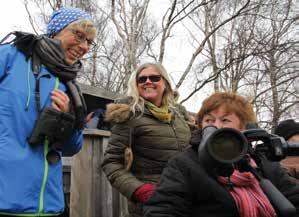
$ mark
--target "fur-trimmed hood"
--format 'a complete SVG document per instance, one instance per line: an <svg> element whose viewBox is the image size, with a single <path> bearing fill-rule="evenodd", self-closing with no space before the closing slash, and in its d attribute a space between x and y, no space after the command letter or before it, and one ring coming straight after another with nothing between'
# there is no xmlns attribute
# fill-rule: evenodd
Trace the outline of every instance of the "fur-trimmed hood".
<svg viewBox="0 0 299 217"><path fill-rule="evenodd" d="M129 105L124 103L109 103L111 104L107 104L106 108L105 117L105 121L117 123L120 123L128 120L129 118L131 109Z"/></svg>
<svg viewBox="0 0 299 217"><path fill-rule="evenodd" d="M117 123L121 123L126 121L130 119L132 115L132 112L131 103L133 99L132 97L126 97L118 99L117 99L112 103L106 105L105 120L105 121L110 122Z"/></svg>

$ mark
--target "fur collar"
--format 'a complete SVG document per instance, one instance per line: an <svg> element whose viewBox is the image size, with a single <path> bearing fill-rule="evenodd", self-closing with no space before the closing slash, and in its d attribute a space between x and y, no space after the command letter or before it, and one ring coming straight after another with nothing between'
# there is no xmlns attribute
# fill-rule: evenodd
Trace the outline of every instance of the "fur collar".
<svg viewBox="0 0 299 217"><path fill-rule="evenodd" d="M128 120L130 116L130 110L131 110L129 105L124 103L109 103L111 104L107 104L106 108L105 117L105 121L111 122L118 123L124 122Z"/></svg>

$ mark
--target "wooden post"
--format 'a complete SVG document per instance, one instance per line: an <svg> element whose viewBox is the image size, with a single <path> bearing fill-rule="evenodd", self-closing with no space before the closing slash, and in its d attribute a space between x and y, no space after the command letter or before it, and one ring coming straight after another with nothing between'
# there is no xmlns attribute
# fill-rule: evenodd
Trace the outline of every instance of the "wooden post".
<svg viewBox="0 0 299 217"><path fill-rule="evenodd" d="M120 197L119 193L112 189L112 188L100 166L105 149L108 143L110 132L96 129L86 129L84 132L84 145L81 151L73 157L71 176L70 215L72 217L119 217L123 215L124 211L120 210Z"/></svg>

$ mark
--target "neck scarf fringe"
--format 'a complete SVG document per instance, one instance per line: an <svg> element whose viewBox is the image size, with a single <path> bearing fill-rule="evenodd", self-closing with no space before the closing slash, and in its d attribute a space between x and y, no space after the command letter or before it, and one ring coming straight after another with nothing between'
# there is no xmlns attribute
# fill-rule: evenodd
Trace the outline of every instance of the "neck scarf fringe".
<svg viewBox="0 0 299 217"><path fill-rule="evenodd" d="M228 178L219 176L218 181L224 185L228 186L232 184L234 186L229 189L230 193L234 199L239 213L241 217L275 217L277 216L275 211L268 199L262 190L257 179L255 178L253 174L249 172L245 172L241 173L237 170L234 170L234 173L231 175L230 180Z"/></svg>

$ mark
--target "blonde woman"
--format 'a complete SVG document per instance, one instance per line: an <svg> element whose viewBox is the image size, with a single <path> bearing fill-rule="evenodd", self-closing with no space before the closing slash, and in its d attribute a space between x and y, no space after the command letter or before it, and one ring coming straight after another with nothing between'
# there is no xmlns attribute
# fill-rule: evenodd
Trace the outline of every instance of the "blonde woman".
<svg viewBox="0 0 299 217"><path fill-rule="evenodd" d="M162 172L168 161L186 148L190 137L190 130L183 116L179 112L174 105L173 93L168 75L164 67L159 64L147 63L140 66L132 75L129 81L128 97L112 104L107 105L106 119L114 123L110 140L104 156L102 167L113 187L129 199L129 212L132 217L137 217L142 216L142 205L151 195L154 190Z"/></svg>

